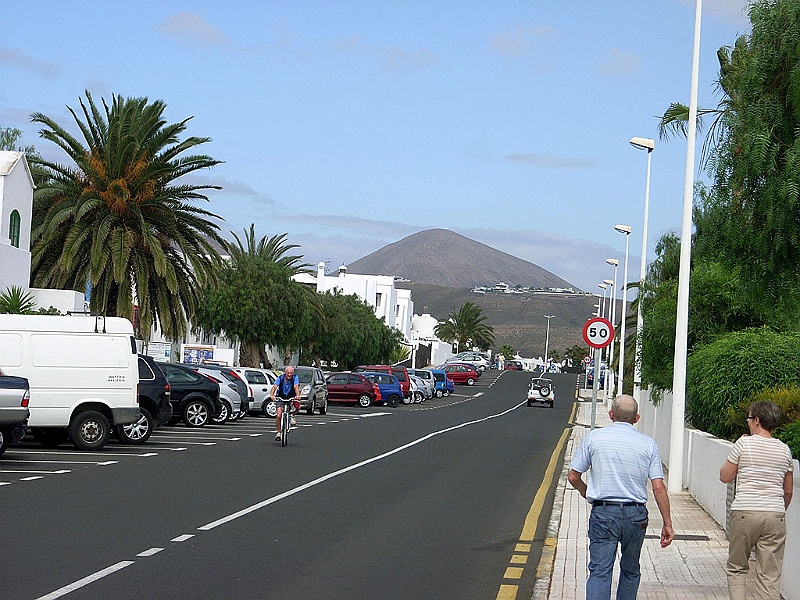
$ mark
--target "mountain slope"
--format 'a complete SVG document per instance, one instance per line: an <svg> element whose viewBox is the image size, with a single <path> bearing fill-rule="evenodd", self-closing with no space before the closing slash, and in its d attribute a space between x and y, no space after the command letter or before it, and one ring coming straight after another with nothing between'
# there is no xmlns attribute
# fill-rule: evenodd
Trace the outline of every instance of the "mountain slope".
<svg viewBox="0 0 800 600"><path fill-rule="evenodd" d="M501 281L513 287L518 285L531 287L552 288L577 288L565 280L536 265L451 231L443 229L431 229L416 233L384 247L347 265L349 272L374 275L392 275L420 283L455 288L471 288L475 286L491 286Z"/></svg>

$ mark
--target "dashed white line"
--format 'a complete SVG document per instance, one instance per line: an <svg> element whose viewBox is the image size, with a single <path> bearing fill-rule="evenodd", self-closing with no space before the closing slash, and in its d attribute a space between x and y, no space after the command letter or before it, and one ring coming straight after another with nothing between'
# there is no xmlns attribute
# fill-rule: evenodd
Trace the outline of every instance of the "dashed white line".
<svg viewBox="0 0 800 600"><path fill-rule="evenodd" d="M140 557L148 557L158 553L159 552L163 550L163 548L158 547L154 547L139 553L135 556Z"/></svg>
<svg viewBox="0 0 800 600"><path fill-rule="evenodd" d="M184 534L173 539L170 541L175 542L182 542L194 537L194 534Z"/></svg>
<svg viewBox="0 0 800 600"><path fill-rule="evenodd" d="M59 589L44 596L39 597L37 600L54 600L74 591L104 577L122 569L134 563L134 561L121 561L113 565Z"/></svg>

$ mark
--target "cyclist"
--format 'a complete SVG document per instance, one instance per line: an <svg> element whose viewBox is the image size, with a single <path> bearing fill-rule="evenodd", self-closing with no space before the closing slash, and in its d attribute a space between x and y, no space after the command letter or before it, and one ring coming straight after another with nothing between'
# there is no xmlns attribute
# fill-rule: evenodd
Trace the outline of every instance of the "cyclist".
<svg viewBox="0 0 800 600"><path fill-rule="evenodd" d="M299 380L292 366L287 366L284 372L276 380L270 392L270 398L276 402L277 413L276 414L276 441L281 441L281 418L284 409L291 409L291 401L298 399L300 395ZM295 426L295 420L293 416L290 423Z"/></svg>

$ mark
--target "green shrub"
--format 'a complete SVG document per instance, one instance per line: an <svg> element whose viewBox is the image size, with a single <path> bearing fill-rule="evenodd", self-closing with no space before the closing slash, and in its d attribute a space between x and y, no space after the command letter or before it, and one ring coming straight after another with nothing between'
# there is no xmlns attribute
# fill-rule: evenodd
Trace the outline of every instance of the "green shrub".
<svg viewBox="0 0 800 600"><path fill-rule="evenodd" d="M796 428L795 448L792 448L793 454L796 458L796 449L800 443L800 418L800 386L789 386L778 388L770 388L757 393L748 399L741 401L734 406L729 407L727 411L728 423L734 433L729 439L733 441L741 435L749 432L745 419L748 414L750 403L757 401L770 401L776 404L781 410L781 426L772 433L792 447L790 443L782 437L784 431ZM787 435L791 439L791 434Z"/></svg>
<svg viewBox="0 0 800 600"><path fill-rule="evenodd" d="M774 436L776 437L788 445L792 453L793 458L800 460L800 420L796 420L777 429Z"/></svg>
<svg viewBox="0 0 800 600"><path fill-rule="evenodd" d="M714 341L696 349L688 359L687 374L686 416L689 423L699 429L725 439L735 439L741 432L741 422L736 421L746 415L737 417L737 407L743 404L748 407L756 395L767 390L786 389L787 400L793 394L792 389L800 385L800 333L779 333L763 328L743 330L721 336Z"/></svg>

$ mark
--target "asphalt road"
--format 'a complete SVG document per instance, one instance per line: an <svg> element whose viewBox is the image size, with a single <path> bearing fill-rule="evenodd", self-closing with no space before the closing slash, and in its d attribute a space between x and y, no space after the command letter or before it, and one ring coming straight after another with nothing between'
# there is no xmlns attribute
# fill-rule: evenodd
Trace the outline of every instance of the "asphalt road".
<svg viewBox="0 0 800 600"><path fill-rule="evenodd" d="M555 375L556 407L526 406L525 393L531 373L488 371L474 387L457 386L455 396L397 408L329 405L328 415L300 416L286 449L274 441L274 423L253 416L238 422L196 430L178 426L157 430L147 445L135 447L110 443L99 453L77 452L69 446L50 451L32 443L10 448L0 461L0 589L4 598L24 599L253 598L350 599L495 599L506 572L551 457L570 416L575 396L576 376ZM529 598L549 513L545 508L519 586L518 598Z"/></svg>

